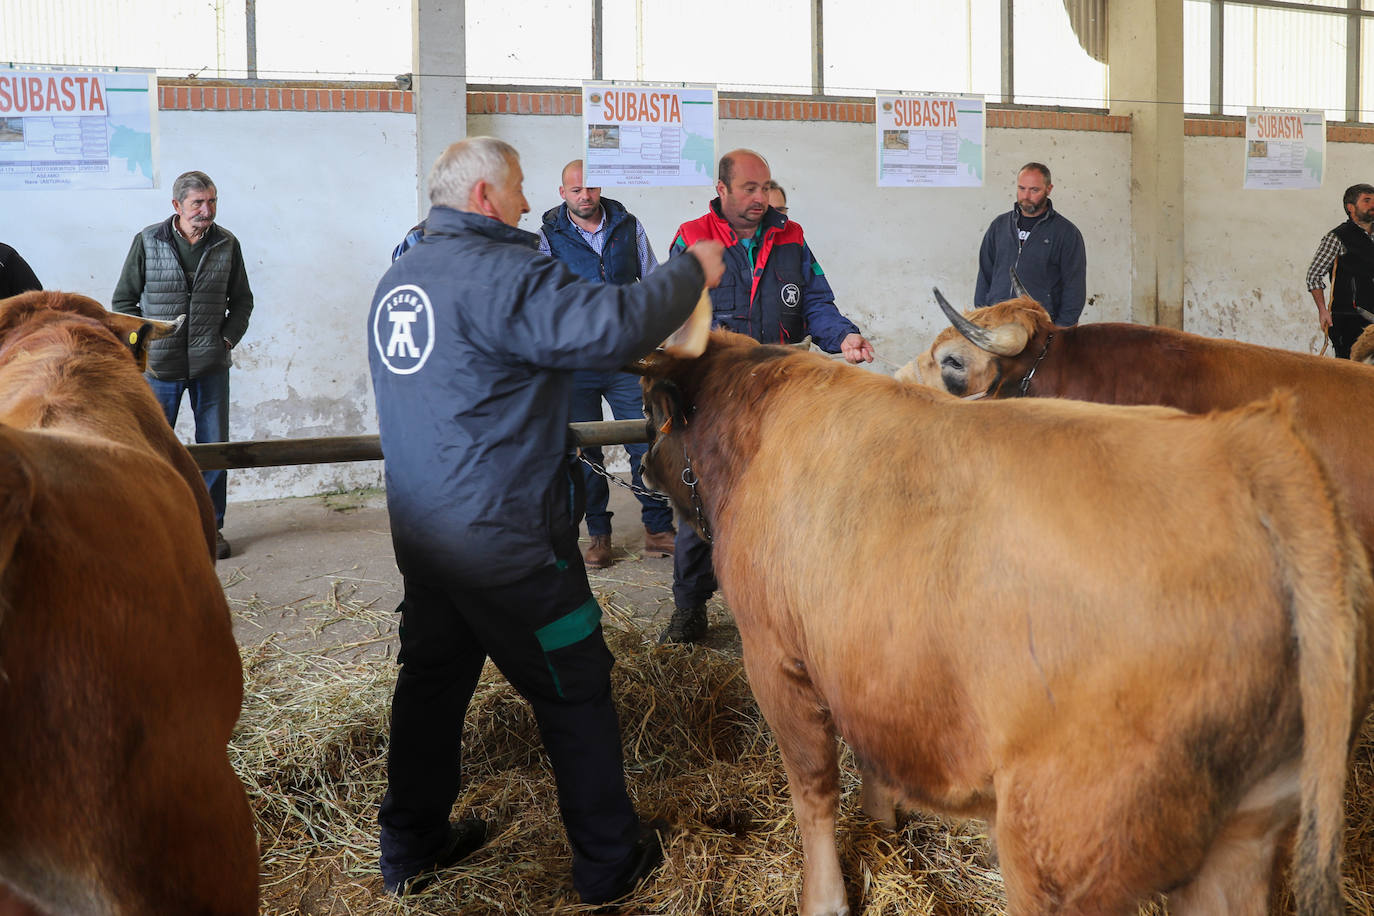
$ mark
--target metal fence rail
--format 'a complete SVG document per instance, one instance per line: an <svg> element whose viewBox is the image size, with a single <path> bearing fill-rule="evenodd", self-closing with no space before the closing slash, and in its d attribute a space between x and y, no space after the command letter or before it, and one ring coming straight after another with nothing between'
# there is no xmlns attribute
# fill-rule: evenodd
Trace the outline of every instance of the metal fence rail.
<svg viewBox="0 0 1374 916"><path fill-rule="evenodd" d="M252 468L375 460L383 459L378 435L363 435L357 436L270 440L256 440L188 445L188 450L202 470ZM580 447L649 442L653 439L647 420L625 420L570 423L568 429L569 446Z"/></svg>

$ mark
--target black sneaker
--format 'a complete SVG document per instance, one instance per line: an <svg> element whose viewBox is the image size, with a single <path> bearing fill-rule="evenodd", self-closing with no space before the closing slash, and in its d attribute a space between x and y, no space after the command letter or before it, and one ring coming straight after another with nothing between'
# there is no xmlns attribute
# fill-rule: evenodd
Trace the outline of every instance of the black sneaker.
<svg viewBox="0 0 1374 916"><path fill-rule="evenodd" d="M705 635L708 625L705 605L696 605L688 608L676 607L668 624L659 636L658 644L682 644L695 643Z"/></svg>
<svg viewBox="0 0 1374 916"><path fill-rule="evenodd" d="M643 880L663 862L661 834L666 834L669 829L668 821L661 819L656 819L641 826L641 834L635 845L628 871L613 889L602 895L582 898L585 904L607 904L593 912L600 913L610 913L615 911L614 904L633 894Z"/></svg>
<svg viewBox="0 0 1374 916"><path fill-rule="evenodd" d="M421 868L411 875L394 881L384 878L384 888L389 893L402 896L419 893L434 880L437 873L458 863L482 846L486 838L487 822L477 818L468 818L450 824L447 842L431 865Z"/></svg>
<svg viewBox="0 0 1374 916"><path fill-rule="evenodd" d="M229 558L232 552L230 544L224 537L221 531L217 531L216 536L216 557L220 560Z"/></svg>

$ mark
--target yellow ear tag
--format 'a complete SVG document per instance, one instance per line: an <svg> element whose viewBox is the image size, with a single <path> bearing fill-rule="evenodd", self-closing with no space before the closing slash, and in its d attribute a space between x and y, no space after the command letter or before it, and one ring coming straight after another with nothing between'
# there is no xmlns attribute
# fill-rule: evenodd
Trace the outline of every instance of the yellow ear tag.
<svg viewBox="0 0 1374 916"><path fill-rule="evenodd" d="M130 345L136 346L138 342L138 331L131 331L129 335L129 341Z"/></svg>
<svg viewBox="0 0 1374 916"><path fill-rule="evenodd" d="M665 419L664 423L659 427L658 432L663 435L666 435L670 433L672 429L672 417Z"/></svg>

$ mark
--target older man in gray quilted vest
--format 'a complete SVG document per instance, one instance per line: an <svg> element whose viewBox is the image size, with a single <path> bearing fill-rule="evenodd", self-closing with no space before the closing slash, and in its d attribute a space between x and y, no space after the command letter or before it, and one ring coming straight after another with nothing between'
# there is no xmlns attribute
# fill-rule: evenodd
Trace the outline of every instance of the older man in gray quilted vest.
<svg viewBox="0 0 1374 916"><path fill-rule="evenodd" d="M176 334L150 343L147 378L170 423L175 425L183 394L188 394L195 421L196 442L222 442L228 439L231 352L246 332L254 302L237 237L215 223L217 195L214 183L204 172L190 171L178 176L173 185L173 216L145 228L134 237L111 302L116 312L169 320L185 314L187 320ZM220 529L224 521L227 482L225 470L204 473ZM232 549L221 533L217 541L217 558L228 558Z"/></svg>

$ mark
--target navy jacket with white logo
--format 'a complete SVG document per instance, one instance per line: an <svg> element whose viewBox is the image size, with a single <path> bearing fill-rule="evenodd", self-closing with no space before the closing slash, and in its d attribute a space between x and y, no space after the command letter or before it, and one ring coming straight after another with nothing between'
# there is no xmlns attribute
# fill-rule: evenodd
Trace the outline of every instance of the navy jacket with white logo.
<svg viewBox="0 0 1374 916"><path fill-rule="evenodd" d="M554 561L551 531L574 524L567 440L573 369L614 370L651 351L688 318L705 281L696 258L679 258L636 285L616 286L584 281L559 262L537 252L537 236L481 215L438 206L431 208L423 239L390 267L376 288L367 326L369 359L379 420L392 532L398 566L404 575L430 573L476 587L509 584Z"/></svg>

